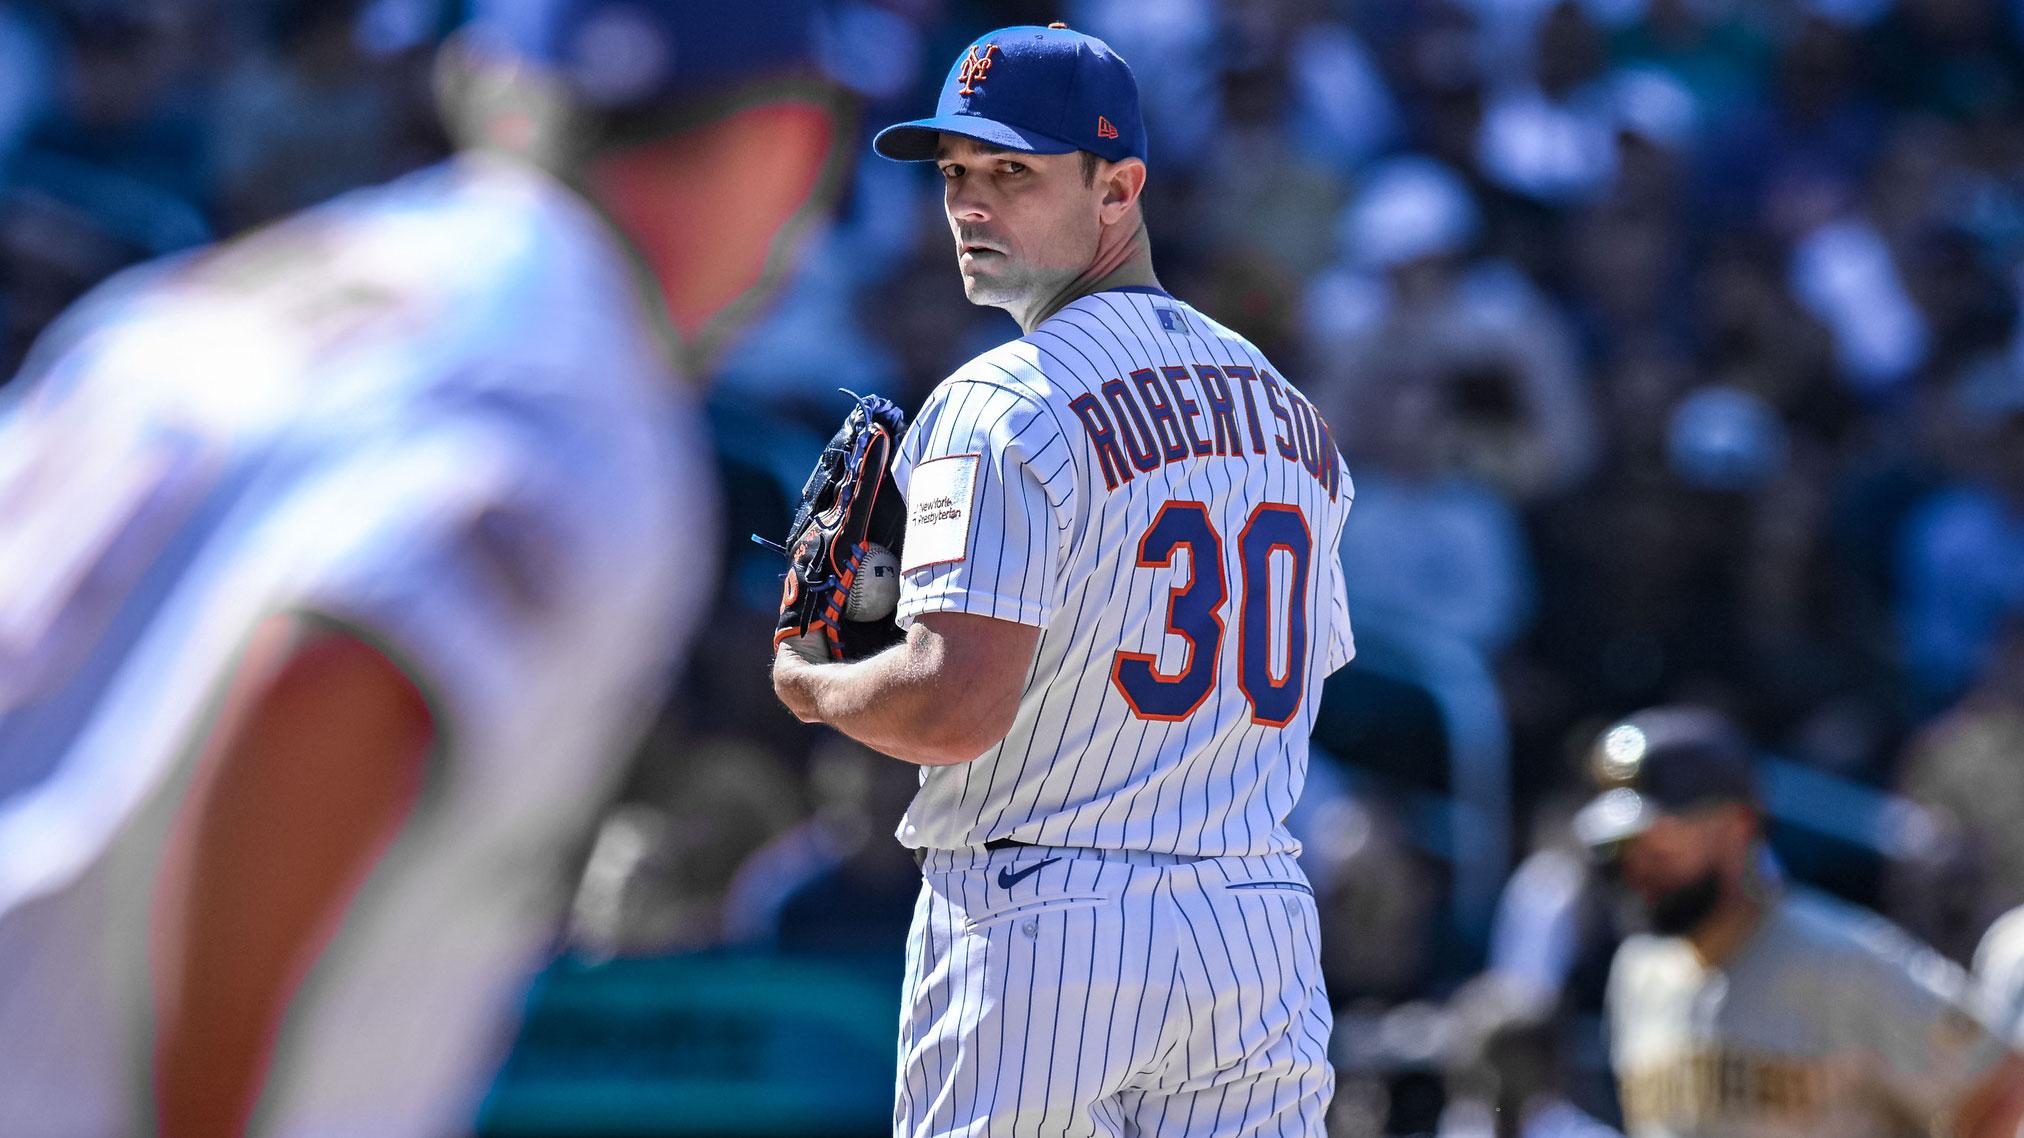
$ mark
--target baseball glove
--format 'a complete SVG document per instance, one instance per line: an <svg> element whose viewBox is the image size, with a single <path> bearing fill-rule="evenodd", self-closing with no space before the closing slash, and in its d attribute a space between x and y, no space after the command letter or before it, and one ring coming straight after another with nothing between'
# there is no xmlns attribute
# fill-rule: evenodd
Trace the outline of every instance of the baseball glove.
<svg viewBox="0 0 2024 1138"><path fill-rule="evenodd" d="M905 425L904 414L892 402L877 396L863 396L823 451L805 486L784 546L789 562L774 643L820 630L832 660L848 660L870 655L902 639L902 633L892 619L855 621L844 618L845 604L871 542L899 554L905 531L905 508L891 474L891 463Z"/></svg>

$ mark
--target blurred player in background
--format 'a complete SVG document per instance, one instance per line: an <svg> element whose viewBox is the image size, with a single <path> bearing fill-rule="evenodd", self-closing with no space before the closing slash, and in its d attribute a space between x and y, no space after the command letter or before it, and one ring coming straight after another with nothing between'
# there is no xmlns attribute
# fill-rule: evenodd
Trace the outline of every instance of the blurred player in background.
<svg viewBox="0 0 2024 1138"><path fill-rule="evenodd" d="M1337 549L1353 490L1326 423L1252 344L1158 286L1142 209L1147 147L1134 76L1106 43L1058 25L1004 28L976 39L947 74L936 116L887 128L874 143L886 158L936 162L966 297L1012 314L1026 334L971 361L937 386L901 443L894 476L908 504L897 614L906 642L862 661L835 664L805 637L787 637L776 652L775 689L793 711L927 769L898 834L926 871L910 942L895 1126L897 1135L1320 1135L1333 1084L1314 900L1284 820L1301 792L1321 682L1353 654Z"/></svg>
<svg viewBox="0 0 2024 1138"><path fill-rule="evenodd" d="M782 266L794 233L839 180L843 106L806 68L808 13L799 1L487 2L442 62L446 110L467 152L444 166L350 195L229 244L123 273L62 317L31 355L0 429L0 1135L33 1138L263 1134L417 1136L464 1132L566 898L565 861L606 796L708 597L715 496L695 397L682 382Z"/></svg>
<svg viewBox="0 0 2024 1138"><path fill-rule="evenodd" d="M2024 1061L1992 1033L1961 970L1878 917L1770 879L1761 846L1764 824L1749 745L1734 726L1708 710L1658 707L1608 728L1596 745L1591 765L1603 792L1576 817L1576 833L1614 869L1647 918L1650 933L1629 938L1618 951L1609 980L1608 1023L1627 1132L1635 1138L1857 1138L1911 1134L2013 1138L2024 1115Z"/></svg>

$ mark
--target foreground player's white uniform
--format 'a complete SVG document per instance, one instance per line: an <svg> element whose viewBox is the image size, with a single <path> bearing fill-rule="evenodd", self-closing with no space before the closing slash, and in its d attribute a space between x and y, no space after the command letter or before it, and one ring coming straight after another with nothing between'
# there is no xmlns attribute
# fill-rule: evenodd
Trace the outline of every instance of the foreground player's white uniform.
<svg viewBox="0 0 2024 1138"><path fill-rule="evenodd" d="M416 1136L462 1132L503 1047L525 978L540 963L564 899L563 860L603 800L697 613L671 579L678 554L690 574L698 550L673 544L712 531L699 423L644 330L623 255L587 209L537 173L483 159L466 159L326 206L231 245L118 277L56 326L31 362L0 431L0 1085L0 1134L84 1138L140 1133L149 1094L149 910L165 831L215 699L250 631L269 614L297 609L349 624L404 664L431 702L439 738L417 806L296 993L275 1043L255 1129L262 1134Z"/></svg>
<svg viewBox="0 0 2024 1138"><path fill-rule="evenodd" d="M1973 958L1973 975L1985 1008L2000 1036L2014 1047L2024 1048L2024 907L2011 909L1996 919L1984 933Z"/></svg>
<svg viewBox="0 0 2024 1138"><path fill-rule="evenodd" d="M1249 343L1157 289L1118 289L1079 299L1023 337L973 360L936 389L905 438L896 476L909 504L899 621L955 610L1041 627L1035 662L1007 739L969 764L928 769L899 836L922 853L925 881L910 942L895 1129L898 1135L1318 1134L1333 1082L1325 1051L1331 1018L1319 971L1315 906L1283 820L1300 793L1322 680L1353 655L1337 549L1353 490L1326 425Z"/></svg>

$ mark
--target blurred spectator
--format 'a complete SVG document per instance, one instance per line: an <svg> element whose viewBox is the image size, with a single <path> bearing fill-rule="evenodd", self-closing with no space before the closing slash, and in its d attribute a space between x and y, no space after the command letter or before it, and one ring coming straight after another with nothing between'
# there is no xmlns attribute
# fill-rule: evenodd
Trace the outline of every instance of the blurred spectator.
<svg viewBox="0 0 2024 1138"><path fill-rule="evenodd" d="M1537 1004L1525 993L1506 988L1489 975L1458 992L1449 1005L1458 1023L1447 1079L1448 1101L1436 1138L1622 1138L1619 1132L1570 1102L1561 1024L1548 1005Z"/></svg>
<svg viewBox="0 0 2024 1138"><path fill-rule="evenodd" d="M1942 123L1916 119L1897 122L1863 190L1860 209L1819 224L1795 243L1791 270L1794 295L1834 332L1837 362L1844 381L1868 400L1889 397L1921 374L1950 374L1982 355L2008 345L2016 326L2016 295L2004 261L1988 259L1964 188L1979 179L1962 134Z"/></svg>
<svg viewBox="0 0 2024 1138"><path fill-rule="evenodd" d="M1877 653L1849 650L1869 637L1842 624L1853 607L1841 603L1820 537L1829 504L1829 462L1760 391L1766 371L1737 368L1733 382L1697 384L1690 364L1666 337L1653 335L1625 344L1616 353L1601 385L1615 436L1599 474L1579 491L1540 515L1542 626L1578 632L1539 644L1540 655L1591 699L1584 709L1596 714L1691 688L1780 728L1829 692L1864 682ZM1729 349L1742 362L1755 350L1739 341Z"/></svg>
<svg viewBox="0 0 2024 1138"><path fill-rule="evenodd" d="M1510 996L1534 1006L1593 1015L1600 1012L1608 958L1622 934L1617 908L1586 849L1581 848L1568 828L1573 806L1563 794L1538 810L1537 842L1512 873L1499 900L1492 928L1485 972Z"/></svg>
<svg viewBox="0 0 2024 1138"><path fill-rule="evenodd" d="M1789 292L1779 247L1753 233L1724 237L1705 254L1692 285L1694 354L1687 357L1720 381L1739 387L1770 403L1789 427L1804 428L1831 440L1851 417L1856 402L1834 383L1832 335Z"/></svg>
<svg viewBox="0 0 2024 1138"><path fill-rule="evenodd" d="M1549 203L1563 205L1592 199L1604 191L1616 175L1615 132L1617 107L1602 71L1605 60L1601 36L1579 4L1564 0L1550 8L1537 30L1536 65L1530 69L1530 80L1510 83L1494 95L1483 120L1479 145L1481 167L1491 180L1506 189Z"/></svg>
<svg viewBox="0 0 2024 1138"><path fill-rule="evenodd" d="M1411 998L1435 971L1439 884L1426 858L1411 848L1394 806L1379 797L1342 798L1316 823L1331 831L1329 840L1317 847L1316 902L1320 920L1322 964L1330 1000L1339 1008L1364 1000L1398 1001Z"/></svg>
<svg viewBox="0 0 2024 1138"><path fill-rule="evenodd" d="M1201 178L1206 190L1194 203L1213 243L1229 265L1257 265L1255 276L1305 277L1325 265L1327 245L1314 239L1340 207L1347 167L1381 141L1388 96L1349 29L1315 21L1320 5L1310 0L1241 0L1224 8L1221 139L1204 160ZM1347 70L1317 71L1314 63L1332 52ZM1379 131L1375 139L1341 135L1338 127ZM1338 99L1363 104L1360 115L1330 104ZM1276 350L1270 336L1259 337L1244 329L1267 352ZM1154 212L1147 223L1156 227L1164 220ZM1155 138L1152 160L1160 160Z"/></svg>
<svg viewBox="0 0 2024 1138"><path fill-rule="evenodd" d="M869 290L849 277L833 231L815 236L810 255L785 288L782 303L729 347L721 366L726 391L775 413L827 405L839 390L890 391L902 384L905 373L891 346L913 346L916 340L862 324L855 316ZM940 327L941 307L930 303L893 307L893 317L905 326L916 319ZM894 284L920 276L902 269L891 278Z"/></svg>
<svg viewBox="0 0 2024 1138"><path fill-rule="evenodd" d="M1899 547L1899 621L1907 676L1927 707L1941 706L1970 685L1988 667L1997 632L2006 619L2024 612L2024 372L2007 360L1995 360L1961 378L1952 392L1958 481L1934 495L1907 523Z"/></svg>
<svg viewBox="0 0 2024 1138"><path fill-rule="evenodd" d="M1737 118L1760 103L1773 47L1770 6L1725 0L1645 0L1640 19L1617 27L1612 40L1611 55L1621 65L1650 65L1673 76L1691 93L1710 140L1724 139Z"/></svg>
<svg viewBox="0 0 2024 1138"><path fill-rule="evenodd" d="M1223 14L1215 0L1067 0L1062 18L1072 27L1102 39L1135 64L1134 75L1140 87L1153 165L1161 180L1207 158L1217 145L1221 116L1220 70Z"/></svg>
<svg viewBox="0 0 2024 1138"><path fill-rule="evenodd" d="M1568 826L1575 803L1565 794L1554 794L1535 811L1533 851L1517 864L1499 899L1491 930L1485 972L1471 987L1482 984L1503 997L1490 1006L1521 1010L1552 1023L1552 1046L1559 1057L1554 1072L1556 1094L1587 1113L1604 1118L1616 1117L1615 1092L1610 1079L1602 1021L1610 960L1625 934L1627 914L1588 852L1578 844Z"/></svg>
<svg viewBox="0 0 2024 1138"><path fill-rule="evenodd" d="M54 64L49 32L39 10L23 2L0 3L0 173L8 170L17 147L39 117L48 109Z"/></svg>
<svg viewBox="0 0 2024 1138"><path fill-rule="evenodd" d="M747 740L726 736L678 742L665 734L652 740L637 763L634 784L602 822L572 908L570 940L573 947L593 957L651 954L710 947L738 934L726 928L725 898L740 867L751 855L796 825L802 797L791 774L771 753Z"/></svg>
<svg viewBox="0 0 2024 1138"><path fill-rule="evenodd" d="M1848 384L1874 399L1910 378L1931 350L1929 325L1910 295L1887 246L1876 230L1860 219L1849 218L1826 223L1806 234L1795 246L1791 266L1791 289L1800 302L1833 332L1838 368Z"/></svg>
<svg viewBox="0 0 2024 1138"><path fill-rule="evenodd" d="M84 247L73 257L50 248L69 239L53 235L40 241L40 258L86 263L98 260L100 275L131 261L197 245L213 234L200 208L206 199L205 162L207 144L185 25L196 13L169 0L137 5L68 5L55 8L53 65L48 70L52 97L4 168L6 180L18 191L83 214L81 223L64 226ZM114 246L123 251L118 264L100 260Z"/></svg>
<svg viewBox="0 0 2024 1138"><path fill-rule="evenodd" d="M1308 387L1353 462L1368 446L1368 435L1388 418L1377 406L1388 386L1409 378L1441 388L1448 414L1425 444L1437 449L1440 467L1472 472L1521 502L1564 491L1588 472L1596 446L1593 412L1566 322L1529 281L1507 263L1471 260L1470 252L1480 231L1480 214L1465 184L1451 170L1427 158L1390 159L1373 169L1341 221L1340 238L1346 263L1316 284L1307 302L1307 321L1315 342Z"/></svg>
<svg viewBox="0 0 2024 1138"><path fill-rule="evenodd" d="M28 141L17 176L35 180L104 182L103 194L160 195L190 206L205 201L206 139L198 84L201 61L191 55L184 21L203 18L195 6L168 0L130 4L75 3L57 6L62 48L57 76L59 95Z"/></svg>
<svg viewBox="0 0 2024 1138"><path fill-rule="evenodd" d="M2019 10L1985 0L1923 0L1895 3L1874 37L1880 58L1876 84L1898 110L1934 113L1958 122L2017 115L2024 92L2024 58L2018 34L2024 27Z"/></svg>
<svg viewBox="0 0 2024 1138"><path fill-rule="evenodd" d="M1861 201L1863 183L1879 150L1885 120L1869 86L1864 84L1864 41L1856 31L1820 15L1801 16L1772 62L1770 99L1735 116L1721 145L1707 147L1708 167L1704 177L1721 216L1788 235L1802 233Z"/></svg>
<svg viewBox="0 0 2024 1138"><path fill-rule="evenodd" d="M279 0L268 8L262 50L246 59L224 78L216 106L215 189L221 218L232 229L244 228L325 199L349 187L377 180L414 163L399 145L396 73L362 47L361 16L371 0Z"/></svg>
<svg viewBox="0 0 2024 1138"><path fill-rule="evenodd" d="M1903 760L1900 793L1929 811L1940 829L1923 858L1899 867L1892 892L1894 914L1914 931L1957 960L1966 961L1977 939L2000 914L2024 903L2024 751L2024 617L2012 617L1995 640L1981 679L1960 702L1917 735Z"/></svg>
<svg viewBox="0 0 2024 1138"><path fill-rule="evenodd" d="M812 814L747 857L729 884L725 905L725 938L728 943L806 953L859 953L884 962L903 948L919 891L919 872L906 850L891 837L919 785L918 769L871 751L845 737L826 738L811 759L808 782Z"/></svg>
<svg viewBox="0 0 2024 1138"><path fill-rule="evenodd" d="M1496 71L1485 61L1479 40L1480 24L1472 10L1456 0L1432 0L1402 6L1392 50L1387 55L1394 87L1401 93L1409 146L1457 170L1473 171L1484 111L1486 82Z"/></svg>
<svg viewBox="0 0 2024 1138"><path fill-rule="evenodd" d="M10 378L20 366L35 338L66 308L92 286L115 271L144 258L151 251L108 227L94 214L34 189L0 190L0 366Z"/></svg>
<svg viewBox="0 0 2024 1138"><path fill-rule="evenodd" d="M1533 606L1530 558L1517 516L1493 488L1466 474L1441 468L1439 438L1455 417L1455 391L1428 379L1405 378L1374 392L1355 463L1356 503L1345 529L1341 553L1351 607L1361 623L1377 622L1449 637L1491 661L1526 628Z"/></svg>

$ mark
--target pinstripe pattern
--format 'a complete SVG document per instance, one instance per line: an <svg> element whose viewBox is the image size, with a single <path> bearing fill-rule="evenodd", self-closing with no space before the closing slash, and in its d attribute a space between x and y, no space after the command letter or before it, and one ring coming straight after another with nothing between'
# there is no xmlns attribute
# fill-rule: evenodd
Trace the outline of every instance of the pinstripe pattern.
<svg viewBox="0 0 2024 1138"><path fill-rule="evenodd" d="M1319 1135L1333 1080L1326 1053L1331 1017L1319 979L1314 902L1295 861L1286 855L1200 859L1109 851L1016 850L935 852L929 858L909 949L894 1134L900 1138L938 1136ZM995 875L1053 857L1063 859L1003 890Z"/></svg>
<svg viewBox="0 0 2024 1138"><path fill-rule="evenodd" d="M894 1133L904 1138L950 1135L1319 1135L1333 1084L1314 904L1283 822L1300 793L1321 681L1354 653L1336 548L1354 490L1324 424L1250 344L1162 292L1122 289L1081 298L1026 336L975 359L935 390L902 444L897 475L911 507L909 540L933 527L940 559L952 515L964 512L961 557L904 571L899 620L953 610L1036 625L1042 632L1010 734L969 764L928 769L898 836L924 853L925 880L909 942ZM936 477L911 475L936 460L975 462L974 489L959 503ZM1246 529L1263 516L1284 526L1295 509L1299 522L1247 554ZM1294 700L1261 704L1296 673L1306 677ZM1216 566L1191 562L1220 548L1222 600L1215 596ZM1120 653L1138 654L1145 672L1128 682ZM983 851L1000 837L1040 847Z"/></svg>
<svg viewBox="0 0 2024 1138"><path fill-rule="evenodd" d="M1043 631L1014 726L1003 742L970 764L930 770L899 834L909 847L956 848L999 838L1086 848L1159 850L1205 856L1296 851L1282 824L1304 781L1308 729L1324 678L1354 652L1336 550L1353 491L1346 473L1331 487L1279 453L1275 422L1259 382L1257 432L1241 404L1235 414L1240 454L1189 455L1108 489L1101 461L1071 403L1143 368L1206 366L1278 374L1249 343L1164 293L1112 291L1082 298L1023 338L978 357L937 388L903 442L897 472L904 490L915 467L945 455L981 454L965 559L904 573L899 614L903 626L927 611L959 611L1038 625ZM1163 674L1180 668L1189 646L1166 628L1166 597L1191 569L1138 566L1134 553L1162 505L1177 501L1201 502L1221 539L1228 597L1213 689L1196 712L1175 722L1140 718L1111 679L1119 649L1154 656ZM1304 597L1307 654L1301 706L1284 728L1258 723L1240 683L1239 606L1245 582L1237 542L1254 509L1273 502L1298 507L1313 541ZM1275 649L1282 654L1291 570L1284 557L1269 560L1273 600ZM1302 398L1282 379L1277 396L1290 409ZM1320 461L1341 464L1331 445Z"/></svg>

